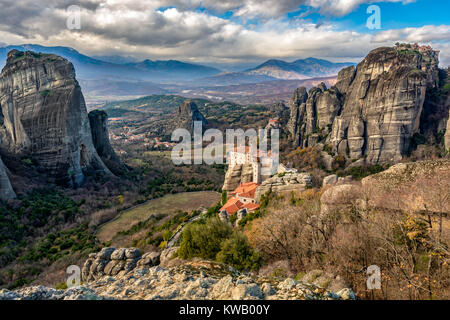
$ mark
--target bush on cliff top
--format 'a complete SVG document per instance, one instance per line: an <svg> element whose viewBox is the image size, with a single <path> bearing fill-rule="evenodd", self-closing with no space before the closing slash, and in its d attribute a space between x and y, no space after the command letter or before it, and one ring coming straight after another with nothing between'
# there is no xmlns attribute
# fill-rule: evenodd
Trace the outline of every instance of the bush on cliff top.
<svg viewBox="0 0 450 320"><path fill-rule="evenodd" d="M194 223L187 226L183 232L182 236L182 240L178 254L179 258L187 259L198 257L205 259L213 260L227 264L232 266L238 270L246 270L255 269L260 266L260 257L251 247L248 243L246 237L239 231L234 231L230 224L223 222L216 218L209 218L205 222Z"/></svg>

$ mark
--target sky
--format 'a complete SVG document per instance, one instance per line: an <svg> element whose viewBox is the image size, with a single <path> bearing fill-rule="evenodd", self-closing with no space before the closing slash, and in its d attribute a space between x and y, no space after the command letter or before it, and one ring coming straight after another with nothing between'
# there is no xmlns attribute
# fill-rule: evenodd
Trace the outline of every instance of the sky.
<svg viewBox="0 0 450 320"><path fill-rule="evenodd" d="M231 68L254 64L273 58L289 61L310 57L322 58L337 62L349 61L358 62L372 49L382 46L391 46L396 42L416 42L429 45L441 51L440 58L441 66L450 66L450 0L387 0L381 1L359 0L143 0L84 0L80 1L62 0L0 0L0 41L3 45L32 43L50 46L62 45L72 47L87 55L120 55L143 59L161 60L174 59ZM379 13L380 28L369 28L366 22L372 19L377 11L368 11L369 6L375 6ZM69 20L69 26L78 27L77 20L80 28L67 28Z"/></svg>

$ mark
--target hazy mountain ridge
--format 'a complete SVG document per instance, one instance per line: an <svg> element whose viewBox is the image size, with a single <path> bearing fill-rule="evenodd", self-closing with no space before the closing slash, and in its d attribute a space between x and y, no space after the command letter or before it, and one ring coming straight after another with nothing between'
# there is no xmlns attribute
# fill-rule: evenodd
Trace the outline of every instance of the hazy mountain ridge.
<svg viewBox="0 0 450 320"><path fill-rule="evenodd" d="M25 44L23 45L11 45L0 48L0 64L3 68L6 62L6 56L8 52L14 49L21 51L26 51L28 50L36 52L56 54L65 58L74 64L78 77L84 80L104 78L120 79L125 80L140 80L153 81L186 80L205 77L220 73L221 70L201 65L188 63L175 60L161 61L156 61L146 60L139 62L118 63L124 61L130 60L119 56L110 57L106 57L107 60L118 62L114 63L101 60L83 54L72 48L59 46L49 47L32 44Z"/></svg>
<svg viewBox="0 0 450 320"><path fill-rule="evenodd" d="M326 60L309 57L311 58L299 59L292 62L288 62L276 59L270 59L255 67L239 72L233 72L225 73L199 80L199 84L217 85L236 85L254 83L258 83L270 81L291 80L305 80L314 78L335 76L342 68L356 64L350 62L334 63Z"/></svg>
<svg viewBox="0 0 450 320"><path fill-rule="evenodd" d="M343 68L355 64L350 62L338 63L334 63L326 60L309 57L311 58L301 59L292 62L288 62L281 60L271 59L252 69L247 70L246 73L253 74L270 76L279 79L304 79L314 77L319 77L335 75Z"/></svg>

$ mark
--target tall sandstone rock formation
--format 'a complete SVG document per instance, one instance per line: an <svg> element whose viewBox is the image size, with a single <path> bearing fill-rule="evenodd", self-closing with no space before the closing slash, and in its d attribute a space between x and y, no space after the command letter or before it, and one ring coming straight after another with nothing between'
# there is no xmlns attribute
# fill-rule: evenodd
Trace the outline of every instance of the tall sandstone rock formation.
<svg viewBox="0 0 450 320"><path fill-rule="evenodd" d="M182 128L186 129L190 132L192 137L194 130L194 122L198 121L202 123L202 134L205 130L206 120L202 114L198 109L198 107L196 103L192 101L187 100L182 103L178 110L177 119L177 128Z"/></svg>
<svg viewBox="0 0 450 320"><path fill-rule="evenodd" d="M368 163L397 162L407 153L413 134L418 133L427 90L438 87L438 53L430 48L415 46L400 45L393 48L384 47L373 50L356 68L352 66L343 69L339 72L336 85L328 89L322 84L306 93L306 89L300 88L295 91L290 107L291 115L288 127L294 146L306 147L315 145L320 142L328 145L334 154L340 154L349 159L358 159L365 158Z"/></svg>
<svg viewBox="0 0 450 320"><path fill-rule="evenodd" d="M65 59L55 55L13 50L8 55L7 62L0 76L0 126L1 152L14 156L31 156L38 164L40 171L44 172L58 184L73 186L80 186L84 181L86 174L92 174L113 175L101 160L94 146L87 112L83 95L76 79L73 65Z"/></svg>
<svg viewBox="0 0 450 320"><path fill-rule="evenodd" d="M253 167L251 163L247 162L243 164L237 164L233 166L229 166L229 167L225 175L224 183L222 189L228 192L234 191L241 183L252 182L253 180Z"/></svg>
<svg viewBox="0 0 450 320"><path fill-rule="evenodd" d="M101 110L94 110L88 114L92 135L94 146L98 154L102 160L111 171L115 174L120 174L128 170L126 166L124 165L115 152L110 143L107 122L108 117L105 111Z"/></svg>

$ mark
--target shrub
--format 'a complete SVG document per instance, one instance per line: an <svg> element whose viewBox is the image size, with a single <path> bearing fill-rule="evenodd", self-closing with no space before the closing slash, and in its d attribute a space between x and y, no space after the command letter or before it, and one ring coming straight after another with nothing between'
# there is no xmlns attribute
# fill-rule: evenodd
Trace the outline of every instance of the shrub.
<svg viewBox="0 0 450 320"><path fill-rule="evenodd" d="M261 216L260 211L259 209L256 210L247 214L244 218L239 221L238 225L242 227L243 227L249 222L260 217Z"/></svg>
<svg viewBox="0 0 450 320"><path fill-rule="evenodd" d="M375 165L362 166L358 166L352 167L346 170L347 173L352 176L355 180L359 180L370 175L378 173L383 171L389 166L384 166L379 164L375 164Z"/></svg>
<svg viewBox="0 0 450 320"><path fill-rule="evenodd" d="M238 232L234 232L231 237L222 243L221 250L217 255L216 258L217 261L230 265L240 271L245 270L254 270L259 268L261 264L261 258L258 253L254 251L248 243L247 239L243 234Z"/></svg>
<svg viewBox="0 0 450 320"><path fill-rule="evenodd" d="M68 288L66 282L59 282L61 283L57 283L55 286L55 289L58 290L64 290Z"/></svg>
<svg viewBox="0 0 450 320"><path fill-rule="evenodd" d="M222 192L222 204L224 205L228 200L227 192L228 191L224 190Z"/></svg>
<svg viewBox="0 0 450 320"><path fill-rule="evenodd" d="M186 259L194 257L201 257L201 258L214 260L221 249L222 242L229 238L232 233L232 227L228 224L221 221L217 218L212 218L207 220L205 224L199 223L194 223L187 226L183 232L182 236L182 240L178 254L181 258Z"/></svg>

